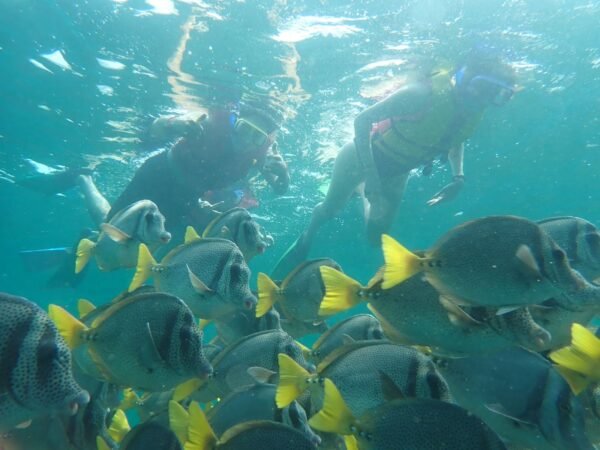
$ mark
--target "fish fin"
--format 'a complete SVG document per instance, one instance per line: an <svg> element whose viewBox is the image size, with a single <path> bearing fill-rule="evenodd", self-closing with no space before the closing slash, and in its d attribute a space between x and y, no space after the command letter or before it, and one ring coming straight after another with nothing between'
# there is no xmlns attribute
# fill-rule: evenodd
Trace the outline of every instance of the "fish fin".
<svg viewBox="0 0 600 450"><path fill-rule="evenodd" d="M258 301L256 307L256 317L259 318L266 314L273 306L277 299L277 295L279 292L279 287L264 273L260 272L257 277L258 297Z"/></svg>
<svg viewBox="0 0 600 450"><path fill-rule="evenodd" d="M94 242L86 238L80 240L78 244L76 252L75 273L77 274L81 272L85 267L89 261L96 245Z"/></svg>
<svg viewBox="0 0 600 450"><path fill-rule="evenodd" d="M512 306L508 306L502 307L497 310L495 315L499 316L507 314L515 311L523 307L523 305L516 305Z"/></svg>
<svg viewBox="0 0 600 450"><path fill-rule="evenodd" d="M139 245L136 272L128 289L128 292L132 292L141 286L150 276L152 272L152 268L158 265L147 246L143 243Z"/></svg>
<svg viewBox="0 0 600 450"><path fill-rule="evenodd" d="M319 315L324 316L331 315L351 308L360 303L360 299L358 294L362 287L358 282L341 272L331 267L323 265L319 267L323 283L325 287L325 294L320 304Z"/></svg>
<svg viewBox="0 0 600 450"><path fill-rule="evenodd" d="M158 365L164 364L164 360L157 348L150 326L150 322L146 322L146 339L144 339L139 349L140 362L142 363L143 367L150 371L154 369Z"/></svg>
<svg viewBox="0 0 600 450"><path fill-rule="evenodd" d="M352 434L350 428L355 421L353 416L336 386L330 379L326 378L324 382L324 397L322 409L309 420L309 425L316 430L341 434L344 435Z"/></svg>
<svg viewBox="0 0 600 450"><path fill-rule="evenodd" d="M529 246L522 244L517 250L515 256L522 264L521 266L522 272L532 278L537 279L541 278L541 273L540 268Z"/></svg>
<svg viewBox="0 0 600 450"><path fill-rule="evenodd" d="M232 234L230 229L226 226L222 226L219 233L219 237L226 239L231 238Z"/></svg>
<svg viewBox="0 0 600 450"><path fill-rule="evenodd" d="M28 419L28 420L22 422L16 425L15 428L20 429L25 429L29 427L32 423L33 421L32 419Z"/></svg>
<svg viewBox="0 0 600 450"><path fill-rule="evenodd" d="M383 280L381 285L382 289L389 289L404 281L422 270L420 263L421 258L411 252L387 234L382 234L382 245L385 263L384 267Z"/></svg>
<svg viewBox="0 0 600 450"><path fill-rule="evenodd" d="M208 421L205 415L201 409L198 403L194 401L190 405L189 410L190 420L188 428L187 438L188 438L184 446L184 450L203 450L216 448L217 438Z"/></svg>
<svg viewBox="0 0 600 450"><path fill-rule="evenodd" d="M577 323L573 323L571 328L572 336L572 345L576 351L580 352L588 356L592 359L596 360L600 359L600 339L593 334L589 329Z"/></svg>
<svg viewBox="0 0 600 450"><path fill-rule="evenodd" d="M534 427L537 426L533 423L520 418L514 416L507 412L505 408L500 404L484 404L484 407L488 410L505 418L515 423L529 427Z"/></svg>
<svg viewBox="0 0 600 450"><path fill-rule="evenodd" d="M307 347L299 341L297 340L295 340L295 344L299 347L302 352L302 353L305 358L306 359L310 359L312 356L312 351L311 349Z"/></svg>
<svg viewBox="0 0 600 450"><path fill-rule="evenodd" d="M113 241L117 243L123 244L131 240L133 238L126 233L115 226L109 223L103 223L100 227L105 234Z"/></svg>
<svg viewBox="0 0 600 450"><path fill-rule="evenodd" d="M176 436L182 445L184 445L188 439L188 429L190 421L189 414L183 406L174 400L170 400L168 405L169 427Z"/></svg>
<svg viewBox="0 0 600 450"><path fill-rule="evenodd" d="M117 407L122 410L127 410L133 408L137 406L141 403L141 399L132 388L124 388L123 391L123 397L121 401Z"/></svg>
<svg viewBox="0 0 600 450"><path fill-rule="evenodd" d="M348 435L344 436L344 441L346 449L347 450L360 450L358 446L358 443L356 437L352 435Z"/></svg>
<svg viewBox="0 0 600 450"><path fill-rule="evenodd" d="M405 399L406 397L400 388L388 374L381 370L378 370L378 374L380 379L383 396L386 401L390 401L398 399Z"/></svg>
<svg viewBox="0 0 600 450"><path fill-rule="evenodd" d="M277 372L272 371L268 369L261 367L254 366L247 369L247 373L258 383L263 384L267 384L272 383L273 378L277 375Z"/></svg>
<svg viewBox="0 0 600 450"><path fill-rule="evenodd" d="M343 334L342 337L342 345L350 345L356 342L356 340L351 336L347 334Z"/></svg>
<svg viewBox="0 0 600 450"><path fill-rule="evenodd" d="M288 355L280 352L278 356L279 374L280 377L276 392L276 403L279 408L283 408L299 397L307 388L308 384L307 380L311 377L311 374Z"/></svg>
<svg viewBox="0 0 600 450"><path fill-rule="evenodd" d="M76 348L84 343L83 334L88 330L87 326L74 317L64 309L58 305L50 304L48 308L48 314L50 318L55 324L59 332L66 342L70 349Z"/></svg>
<svg viewBox="0 0 600 450"><path fill-rule="evenodd" d="M187 226L186 228L184 240L184 244L188 244L195 241L199 240L202 238L200 236L192 226Z"/></svg>
<svg viewBox="0 0 600 450"><path fill-rule="evenodd" d="M125 435L130 431L131 427L129 423L126 415L122 409L116 409L111 421L108 431L109 436L117 443L121 442Z"/></svg>
<svg viewBox="0 0 600 450"><path fill-rule="evenodd" d="M577 372L562 366L558 365L554 365L554 367L557 371L565 380L568 384L575 395L578 395L586 389L590 383L590 380L583 375Z"/></svg>
<svg viewBox="0 0 600 450"><path fill-rule="evenodd" d="M182 383L176 387L173 393L172 399L176 402L178 402L186 398L198 389L205 382L199 378L194 378Z"/></svg>
<svg viewBox="0 0 600 450"><path fill-rule="evenodd" d="M95 305L90 301L86 299L81 298L80 300L79 298L77 305L79 317L81 319L96 309Z"/></svg>
<svg viewBox="0 0 600 450"><path fill-rule="evenodd" d="M215 292L207 286L202 280L195 275L187 264L186 265L190 282L193 288L198 294L205 295Z"/></svg>
<svg viewBox="0 0 600 450"><path fill-rule="evenodd" d="M198 325L201 330L204 330L208 325L212 323L212 320L210 319L205 319L201 318L200 320L199 318L199 323Z"/></svg>
<svg viewBox="0 0 600 450"><path fill-rule="evenodd" d="M97 450L111 450L110 446L107 443L101 436L97 436L96 438L96 442Z"/></svg>
<svg viewBox="0 0 600 450"><path fill-rule="evenodd" d="M440 295L439 300L440 303L447 312L449 320L453 325L458 327L465 328L471 327L477 325L478 327L481 323L472 317L456 304L453 300L448 297L444 295Z"/></svg>
<svg viewBox="0 0 600 450"><path fill-rule="evenodd" d="M407 339L378 311L376 309L370 302L366 305L368 309L379 321L383 331L386 338L393 342L398 343L407 343Z"/></svg>

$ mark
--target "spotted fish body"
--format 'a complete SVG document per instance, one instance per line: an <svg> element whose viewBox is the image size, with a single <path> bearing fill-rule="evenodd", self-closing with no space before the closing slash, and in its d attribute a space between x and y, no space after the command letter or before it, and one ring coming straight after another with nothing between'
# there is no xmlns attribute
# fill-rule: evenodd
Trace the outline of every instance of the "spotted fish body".
<svg viewBox="0 0 600 450"><path fill-rule="evenodd" d="M222 238L231 240L239 247L247 263L254 257L265 252L265 251L272 243L272 238L264 233L262 228L245 208L233 208L220 214L208 224L202 235L205 238Z"/></svg>
<svg viewBox="0 0 600 450"><path fill-rule="evenodd" d="M438 369L447 381L456 403L480 417L502 437L523 447L544 450L556 449L589 450L593 448L585 435L583 409L579 398L572 393L569 386L553 367L549 361L537 354L518 347L514 347L495 352L460 358L435 358Z"/></svg>
<svg viewBox="0 0 600 450"><path fill-rule="evenodd" d="M219 353L210 361L214 369L214 373L194 396L195 400L206 402L218 397L223 397L239 387L253 385L256 381L248 372L248 368L259 367L278 372L278 353L284 353L289 356L302 366L306 368L313 368L306 361L299 346L295 342L291 336L281 330L268 330L249 335L238 340Z"/></svg>
<svg viewBox="0 0 600 450"><path fill-rule="evenodd" d="M386 402L382 374L392 380L406 397L434 398L440 400L450 400L450 393L447 385L430 358L411 347L392 344L386 341L358 341L336 350L317 366L319 379L329 378L339 389L353 414L358 417L365 411ZM312 404L318 409L322 403L322 389L317 389L317 395L311 395Z"/></svg>
<svg viewBox="0 0 600 450"><path fill-rule="evenodd" d="M0 431L7 431L36 417L54 412L74 413L89 401L89 395L77 384L72 375L71 356L69 349L52 322L43 310L27 299L0 292Z"/></svg>
<svg viewBox="0 0 600 450"><path fill-rule="evenodd" d="M580 277L575 275L568 262L565 252L534 222L514 216L491 216L468 222L449 231L425 254L426 258L422 263L428 281L441 293L461 303L484 306L503 306L519 304L537 304L565 292L574 293L585 288Z"/></svg>
<svg viewBox="0 0 600 450"><path fill-rule="evenodd" d="M227 431L220 439L214 450L280 450L284 448L298 450L316 450L317 446L303 433L291 427L277 422L267 421L255 421L239 425Z"/></svg>
<svg viewBox="0 0 600 450"><path fill-rule="evenodd" d="M102 379L120 386L137 388L153 392L168 390L192 378L204 378L213 371L204 357L202 345L202 334L191 311L183 301L174 296L162 293L147 293L129 296L111 305L95 316L89 327L79 332L82 343L74 352L80 366L85 370L90 366L94 367L90 375L100 375Z"/></svg>
<svg viewBox="0 0 600 450"><path fill-rule="evenodd" d="M579 272L587 279L591 281L600 276L600 233L596 226L584 219L577 217L568 216L548 218L537 222L541 229L545 231L567 254L571 267Z"/></svg>
<svg viewBox="0 0 600 450"><path fill-rule="evenodd" d="M155 421L148 421L132 428L123 439L119 447L120 450L183 450L183 447L173 432L167 427Z"/></svg>
<svg viewBox="0 0 600 450"><path fill-rule="evenodd" d="M179 246L166 255L159 265L153 268L155 283L158 290L172 294L184 300L195 315L207 319L213 319L230 315L241 309L251 309L256 303L256 298L252 293L249 286L250 271L238 247L233 242L223 239L206 238L198 240ZM192 275L203 282L208 289L204 291L195 288L190 279Z"/></svg>

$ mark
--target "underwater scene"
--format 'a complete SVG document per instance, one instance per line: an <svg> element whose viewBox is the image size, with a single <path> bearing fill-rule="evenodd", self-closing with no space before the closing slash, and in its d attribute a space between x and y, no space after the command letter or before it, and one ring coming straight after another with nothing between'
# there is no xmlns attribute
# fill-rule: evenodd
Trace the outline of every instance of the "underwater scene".
<svg viewBox="0 0 600 450"><path fill-rule="evenodd" d="M0 450L439 450L592 450L600 447L600 222L597 185L600 181L600 1L592 0L81 0L0 0Z"/></svg>

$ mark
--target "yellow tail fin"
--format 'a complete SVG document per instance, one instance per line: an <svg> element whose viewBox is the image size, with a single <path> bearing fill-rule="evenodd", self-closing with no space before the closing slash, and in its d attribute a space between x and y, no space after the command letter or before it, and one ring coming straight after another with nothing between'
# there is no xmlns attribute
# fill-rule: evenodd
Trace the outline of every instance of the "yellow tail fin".
<svg viewBox="0 0 600 450"><path fill-rule="evenodd" d="M572 347L577 351L585 355L594 360L600 361L600 340L587 328L577 323L573 323L571 328L572 338Z"/></svg>
<svg viewBox="0 0 600 450"><path fill-rule="evenodd" d="M277 299L277 294L279 291L279 287L265 274L261 272L258 275L257 281L258 293L258 302L256 308L256 318L261 317L267 313L273 306Z"/></svg>
<svg viewBox="0 0 600 450"><path fill-rule="evenodd" d="M188 439L188 429L190 420L189 418L189 414L184 407L175 401L171 400L168 405L169 421L169 427L177 437L181 444L184 445Z"/></svg>
<svg viewBox="0 0 600 450"><path fill-rule="evenodd" d="M201 238L196 231L192 226L187 226L185 232L184 243L187 244L201 239Z"/></svg>
<svg viewBox="0 0 600 450"><path fill-rule="evenodd" d="M555 369L559 372L569 385L575 395L578 395L586 389L589 385L591 381L583 375L579 373L558 365L554 365Z"/></svg>
<svg viewBox="0 0 600 450"><path fill-rule="evenodd" d="M88 263L96 244L92 241L85 238L81 239L77 247L76 254L75 273L77 274L81 272Z"/></svg>
<svg viewBox="0 0 600 450"><path fill-rule="evenodd" d="M185 450L209 450L215 448L217 439L209 423L197 402L192 402L189 408L190 420L190 424L188 428L188 439L184 446Z"/></svg>
<svg viewBox="0 0 600 450"><path fill-rule="evenodd" d="M347 435L345 436L344 437L344 441L346 446L346 450L359 450L358 443L355 436L351 435Z"/></svg>
<svg viewBox="0 0 600 450"><path fill-rule="evenodd" d="M96 437L96 442L97 450L111 450L109 446L103 438L99 436Z"/></svg>
<svg viewBox="0 0 600 450"><path fill-rule="evenodd" d="M302 394L308 387L308 381L311 376L311 374L290 357L283 353L278 354L279 374L280 377L276 392L276 403L279 409L287 406Z"/></svg>
<svg viewBox="0 0 600 450"><path fill-rule="evenodd" d="M177 402L182 401L198 389L204 382L204 381L198 378L194 378L182 383L176 387L173 393L172 399Z"/></svg>
<svg viewBox="0 0 600 450"><path fill-rule="evenodd" d="M133 408L137 406L141 403L141 400L134 390L130 388L124 388L123 391L123 397L121 401L117 407L122 410L127 410Z"/></svg>
<svg viewBox="0 0 600 450"><path fill-rule="evenodd" d="M95 305L93 303L86 299L79 299L77 305L79 317L81 319L91 312L96 309Z"/></svg>
<svg viewBox="0 0 600 450"><path fill-rule="evenodd" d="M146 245L142 243L139 246L137 267L136 272L130 285L127 292L132 292L139 287L150 277L152 269L157 263L150 252L150 251Z"/></svg>
<svg viewBox="0 0 600 450"><path fill-rule="evenodd" d="M122 440L131 428L128 421L127 417L122 409L117 409L114 414L110 425L108 429L109 434L114 441L118 443L122 441Z"/></svg>
<svg viewBox="0 0 600 450"><path fill-rule="evenodd" d="M411 252L391 237L383 233L382 238L382 245L385 263L383 276L382 289L389 289L411 277L422 270L420 264L421 258Z"/></svg>
<svg viewBox="0 0 600 450"><path fill-rule="evenodd" d="M334 314L352 308L360 302L358 294L362 287L359 283L341 272L329 266L320 266L320 272L325 288L326 293L321 302L319 311L319 315L324 316Z"/></svg>
<svg viewBox="0 0 600 450"><path fill-rule="evenodd" d="M352 414L334 383L329 379L325 379L324 384L324 390L325 392L322 409L309 420L309 425L313 428L320 431L337 433L344 435L352 434L351 427L355 420Z"/></svg>
<svg viewBox="0 0 600 450"><path fill-rule="evenodd" d="M55 324L59 332L66 342L70 349L73 349L84 343L83 334L88 329L87 326L74 317L64 309L58 305L50 304L48 308L48 313L50 318Z"/></svg>

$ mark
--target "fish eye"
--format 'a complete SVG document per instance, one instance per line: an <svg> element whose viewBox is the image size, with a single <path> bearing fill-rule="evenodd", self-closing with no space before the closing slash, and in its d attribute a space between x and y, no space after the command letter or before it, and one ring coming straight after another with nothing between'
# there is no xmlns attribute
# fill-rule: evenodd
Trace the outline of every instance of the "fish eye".
<svg viewBox="0 0 600 450"><path fill-rule="evenodd" d="M232 282L237 282L241 280L242 276L242 269L240 264L232 264L230 268L230 277Z"/></svg>
<svg viewBox="0 0 600 450"><path fill-rule="evenodd" d="M50 340L43 340L39 345L37 351L37 356L40 363L44 363L49 364L50 362L59 358L59 350L57 345L54 341Z"/></svg>
<svg viewBox="0 0 600 450"><path fill-rule="evenodd" d="M557 248L552 251L552 256L555 261L560 262L564 261L566 258L566 254L563 249Z"/></svg>
<svg viewBox="0 0 600 450"><path fill-rule="evenodd" d="M378 327L371 329L371 338L375 340L379 340L384 339L384 335L382 329Z"/></svg>
<svg viewBox="0 0 600 450"><path fill-rule="evenodd" d="M156 214L152 213L148 213L150 214L146 214L145 219L148 224L150 224L154 223L157 219L157 218Z"/></svg>

